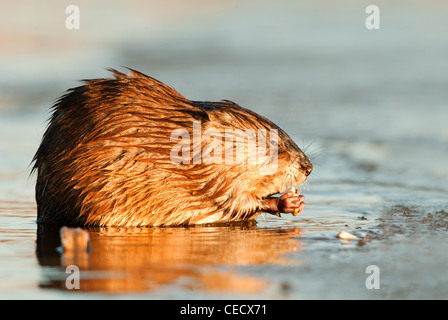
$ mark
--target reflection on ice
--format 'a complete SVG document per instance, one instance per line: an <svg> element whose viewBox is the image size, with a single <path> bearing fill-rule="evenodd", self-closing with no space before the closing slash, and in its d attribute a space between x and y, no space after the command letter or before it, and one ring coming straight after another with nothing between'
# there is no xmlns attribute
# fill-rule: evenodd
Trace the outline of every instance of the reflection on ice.
<svg viewBox="0 0 448 320"><path fill-rule="evenodd" d="M55 227L39 225L36 251L39 262L42 266L60 267L61 272L65 272L65 268L72 263L80 268L80 291L100 291L115 292L149 290L159 289L163 286L181 281L183 287L216 291L232 291L244 293L256 292L265 288L266 281L249 276L241 275L229 269L217 269L213 266L241 266L275 264L292 264L297 263L284 257L285 254L298 251L301 247L300 239L301 229L296 227L281 229L264 229L250 224L232 226L201 227L185 228L98 228L90 230L91 251L72 256L68 253L59 253L56 249L60 244L59 231ZM49 280L49 285L46 281L43 287L53 287L65 289L65 277L62 281L60 273Z"/></svg>

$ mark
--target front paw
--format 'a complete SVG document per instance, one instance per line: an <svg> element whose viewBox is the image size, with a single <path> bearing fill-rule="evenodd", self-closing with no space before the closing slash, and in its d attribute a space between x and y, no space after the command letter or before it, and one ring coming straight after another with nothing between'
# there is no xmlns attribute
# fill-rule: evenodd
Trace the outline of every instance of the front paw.
<svg viewBox="0 0 448 320"><path fill-rule="evenodd" d="M291 187L286 193L279 197L277 203L278 211L284 213L293 213L294 217L299 213L303 212L305 205L304 200L304 196L300 195L300 190L293 187Z"/></svg>

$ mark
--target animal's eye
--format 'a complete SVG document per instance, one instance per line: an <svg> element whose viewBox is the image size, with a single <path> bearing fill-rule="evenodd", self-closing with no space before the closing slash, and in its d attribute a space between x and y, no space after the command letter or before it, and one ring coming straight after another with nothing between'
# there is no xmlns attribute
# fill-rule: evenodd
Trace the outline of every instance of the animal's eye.
<svg viewBox="0 0 448 320"><path fill-rule="evenodd" d="M278 142L274 140L271 140L270 142L271 146L278 147Z"/></svg>

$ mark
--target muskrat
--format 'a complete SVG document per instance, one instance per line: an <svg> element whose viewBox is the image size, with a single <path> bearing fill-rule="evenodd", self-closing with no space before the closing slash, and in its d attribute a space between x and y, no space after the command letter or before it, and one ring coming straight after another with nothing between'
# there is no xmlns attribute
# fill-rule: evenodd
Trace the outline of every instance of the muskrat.
<svg viewBox="0 0 448 320"><path fill-rule="evenodd" d="M255 219L262 212L276 214L302 211L305 204L299 190L287 193L287 185L301 185L313 169L309 159L285 132L269 120L228 100L217 102L204 102L188 100L170 87L155 79L132 69L128 75L109 68L114 78L84 80L83 85L70 89L54 104L48 126L34 158L33 172L37 170L36 193L38 222L72 226L178 226L240 221ZM259 133L270 132L268 143L269 156L258 162L243 161L255 153L245 144L242 149L234 142L254 138L257 132L259 141L266 141L267 134L261 137ZM211 155L220 159L219 133L225 137L226 160L210 162ZM261 172L267 165L266 160L277 165L271 173Z"/></svg>

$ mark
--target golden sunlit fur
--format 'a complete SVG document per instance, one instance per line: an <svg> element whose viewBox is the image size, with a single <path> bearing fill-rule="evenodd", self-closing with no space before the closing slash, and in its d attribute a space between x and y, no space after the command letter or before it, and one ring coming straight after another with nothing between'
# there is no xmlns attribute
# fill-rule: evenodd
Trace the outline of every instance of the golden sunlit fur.
<svg viewBox="0 0 448 320"><path fill-rule="evenodd" d="M53 113L41 144L34 158L35 163L33 170L37 171L36 196L39 222L72 225L121 226L170 226L224 222L253 219L267 207L264 200L272 195L286 190L286 185L302 184L306 179L306 170L312 167L308 159L284 131L265 118L230 101L214 102L190 101L171 88L156 80L134 70L128 75L112 70L115 78L86 80L84 85L71 89L53 106ZM173 163L170 153L179 140L171 141L171 133L177 129L184 129L193 137L193 121L200 122L202 131L212 128L224 133L226 129L278 130L278 168L273 175L261 175L259 169L266 164L239 164ZM210 140L201 140L201 151L209 146ZM196 156L191 148L191 159ZM235 149L232 143L229 148Z"/></svg>

